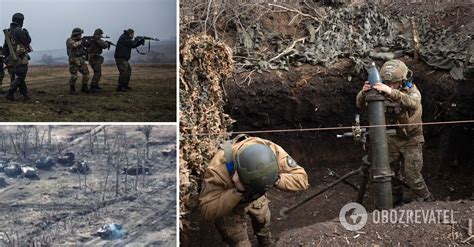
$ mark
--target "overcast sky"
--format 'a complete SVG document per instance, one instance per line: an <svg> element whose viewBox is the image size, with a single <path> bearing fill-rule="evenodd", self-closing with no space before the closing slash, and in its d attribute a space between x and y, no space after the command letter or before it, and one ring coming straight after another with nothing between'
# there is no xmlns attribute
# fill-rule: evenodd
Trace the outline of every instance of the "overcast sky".
<svg viewBox="0 0 474 247"><path fill-rule="evenodd" d="M115 43L126 28L133 28L136 35L156 37L162 40L176 39L176 0L0 0L0 24L2 30L9 27L12 15L18 11L25 15L24 27L28 30L32 38L32 46L35 51L65 48L65 41L70 35L73 28L80 27L85 31L84 35L92 35L96 28L102 28L105 34L111 37L110 41ZM2 32L0 38L2 45L5 38Z"/></svg>

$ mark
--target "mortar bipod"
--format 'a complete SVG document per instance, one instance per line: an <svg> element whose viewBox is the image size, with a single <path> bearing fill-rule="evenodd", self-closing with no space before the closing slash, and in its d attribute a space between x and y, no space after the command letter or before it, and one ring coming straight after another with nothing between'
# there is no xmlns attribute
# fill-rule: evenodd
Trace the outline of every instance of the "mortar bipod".
<svg viewBox="0 0 474 247"><path fill-rule="evenodd" d="M363 205L364 197L367 189L367 185L370 179L370 169L371 165L368 158L367 154L363 156L362 161L361 167L362 173L362 178L359 187L357 198L356 202ZM411 189L411 187L406 183L397 177L395 176L391 176L392 180L397 183L407 188L407 189Z"/></svg>

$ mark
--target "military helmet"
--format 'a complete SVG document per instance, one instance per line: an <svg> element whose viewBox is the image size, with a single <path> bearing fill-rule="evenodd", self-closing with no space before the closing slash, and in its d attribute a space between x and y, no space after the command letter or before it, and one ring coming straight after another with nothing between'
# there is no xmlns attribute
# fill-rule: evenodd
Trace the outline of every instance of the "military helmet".
<svg viewBox="0 0 474 247"><path fill-rule="evenodd" d="M99 28L94 31L94 35L101 35L99 36L103 35L103 33L102 29Z"/></svg>
<svg viewBox="0 0 474 247"><path fill-rule="evenodd" d="M12 22L22 25L23 25L24 17L25 16L21 13L15 13L12 17Z"/></svg>
<svg viewBox="0 0 474 247"><path fill-rule="evenodd" d="M407 75L409 71L411 72L406 65L402 61L398 60L390 60L385 63L382 67L380 71L381 76L384 82L398 82L402 81L407 80Z"/></svg>
<svg viewBox="0 0 474 247"><path fill-rule="evenodd" d="M75 28L72 30L72 34L71 35L73 36L77 36L83 34L84 31L80 28Z"/></svg>
<svg viewBox="0 0 474 247"><path fill-rule="evenodd" d="M278 178L279 170L276 156L272 150L267 146L263 144L252 144L239 151L235 159L236 167L240 180L247 190L263 194L264 193L271 188Z"/></svg>
<svg viewBox="0 0 474 247"><path fill-rule="evenodd" d="M130 34L134 33L134 30L131 28L128 28L128 29L124 31L128 34Z"/></svg>

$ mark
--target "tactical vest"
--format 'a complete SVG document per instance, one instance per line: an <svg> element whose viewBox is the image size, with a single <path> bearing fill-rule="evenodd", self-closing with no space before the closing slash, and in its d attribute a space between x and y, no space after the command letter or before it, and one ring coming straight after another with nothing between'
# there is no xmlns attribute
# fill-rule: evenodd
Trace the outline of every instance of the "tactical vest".
<svg viewBox="0 0 474 247"><path fill-rule="evenodd" d="M11 28L10 27L7 31L9 35L8 36L10 37L10 41L13 47L13 49L16 55L21 58L28 54L30 50L29 51L29 47L28 47L23 44L17 42L12 35L11 30Z"/></svg>
<svg viewBox="0 0 474 247"><path fill-rule="evenodd" d="M86 52L84 47L82 44L77 47L69 47L68 43L69 43L70 40L74 40L72 38L68 38L66 42L67 52L68 57L71 58L83 58L86 54Z"/></svg>
<svg viewBox="0 0 474 247"><path fill-rule="evenodd" d="M387 100L383 103L386 107L385 117L388 124L409 124L420 123L422 122L421 118L422 110L421 102L418 110L411 110L398 103ZM396 136L403 138L412 138L416 137L415 139L420 141L424 141L423 134L423 129L421 125L412 125L408 126L403 126L395 128L396 130ZM401 91L403 91L406 93L410 93L411 88L405 89ZM389 130L393 127L388 127Z"/></svg>
<svg viewBox="0 0 474 247"><path fill-rule="evenodd" d="M90 47L88 49L88 53L90 57L95 55L99 55L101 54L103 49L97 44L98 41L96 39L92 38L91 40Z"/></svg>

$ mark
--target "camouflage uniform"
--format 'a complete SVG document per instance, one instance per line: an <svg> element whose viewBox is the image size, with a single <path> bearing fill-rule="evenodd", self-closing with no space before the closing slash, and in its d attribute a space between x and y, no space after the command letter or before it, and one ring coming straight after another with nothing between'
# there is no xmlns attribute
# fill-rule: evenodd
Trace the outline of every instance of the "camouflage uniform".
<svg viewBox="0 0 474 247"><path fill-rule="evenodd" d="M410 185L414 194L415 198L425 200L431 198L431 194L428 189L421 173L423 162L422 148L424 141L422 125L411 125L411 126L396 127L396 136L388 136L389 155L390 165L395 172L395 176L401 176L400 167L401 161L403 161L403 165L405 181ZM386 111L385 115L387 124L405 124L422 123L422 112L421 95L415 84L408 83L399 90L392 90L391 94L385 95L387 100L385 101ZM356 99L357 107L362 108L366 106L365 93L362 89L358 94ZM394 197L399 197L401 193L401 189L400 185L395 184L393 188Z"/></svg>
<svg viewBox="0 0 474 247"><path fill-rule="evenodd" d="M70 94L76 94L75 89L75 85L77 78L77 74L78 72L82 74L82 83L81 92L89 92L87 84L89 79L89 73L85 58L86 54L85 50L82 43L82 39L77 36L71 36L66 41L67 52L69 59L69 71L71 75L70 80Z"/></svg>
<svg viewBox="0 0 474 247"><path fill-rule="evenodd" d="M224 150L219 150L207 166L201 192L199 209L205 220L215 220L216 227L223 238L231 246L250 246L250 242L247 233L247 226L245 218L246 213L250 216L253 229L260 245L267 246L271 244L270 223L270 212L268 204L268 199L264 195L253 201L246 201L244 195L236 190L226 166ZM243 148L252 144L264 144L270 147L272 151L276 154L279 168L279 179L275 185L279 190L286 191L296 191L308 189L308 179L305 170L294 161L283 148L267 140L254 137L250 137L232 144L232 155L235 159L237 153Z"/></svg>
<svg viewBox="0 0 474 247"><path fill-rule="evenodd" d="M31 50L30 48L31 38L27 30L23 28L23 24L24 16L20 13L15 13L12 18L12 22L9 29L7 31L10 35L11 39L10 40L14 48L14 52L15 52L19 60L17 64L12 64L10 58L11 60L11 55L9 49L5 48L3 52L4 52L6 59L7 63L10 67L9 72L11 76L11 83L10 88L6 94L5 97L10 100L15 100L14 94L18 89L23 96L25 100L30 100L26 83L26 78L28 70L28 62L30 58L28 54ZM3 46L4 47L8 47L6 39Z"/></svg>
<svg viewBox="0 0 474 247"><path fill-rule="evenodd" d="M110 44L105 41L101 39L103 34L102 30L98 29L94 32L94 35L91 41L90 47L88 49L89 64L90 64L93 70L94 74L91 81L90 90L97 92L101 90L99 86L99 82L101 78L101 67L104 61L104 57L101 56L103 49L107 49L110 48Z"/></svg>

